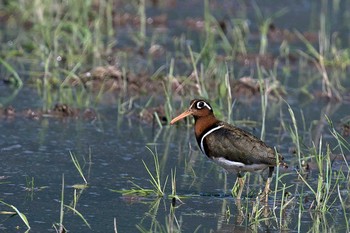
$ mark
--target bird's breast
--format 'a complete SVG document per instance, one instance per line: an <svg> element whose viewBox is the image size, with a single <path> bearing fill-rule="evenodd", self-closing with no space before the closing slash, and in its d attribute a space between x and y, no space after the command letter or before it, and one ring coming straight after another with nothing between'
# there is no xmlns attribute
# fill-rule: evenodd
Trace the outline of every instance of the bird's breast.
<svg viewBox="0 0 350 233"><path fill-rule="evenodd" d="M209 135L214 133L214 132L219 130L225 126L222 125L218 125L220 126L216 126L203 133L203 135L200 135L197 139L198 144L203 154L207 155L209 157L211 153L210 152L215 148L209 148L206 142L206 139Z"/></svg>

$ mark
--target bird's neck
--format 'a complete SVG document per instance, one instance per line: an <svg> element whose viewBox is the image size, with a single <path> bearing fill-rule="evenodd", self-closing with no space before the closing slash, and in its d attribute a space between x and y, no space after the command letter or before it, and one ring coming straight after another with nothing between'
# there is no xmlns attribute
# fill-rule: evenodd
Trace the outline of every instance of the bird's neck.
<svg viewBox="0 0 350 233"><path fill-rule="evenodd" d="M196 118L195 119L195 135L197 138L201 136L206 131L211 128L218 122L219 122L215 117L214 115L207 115L209 116L204 116Z"/></svg>

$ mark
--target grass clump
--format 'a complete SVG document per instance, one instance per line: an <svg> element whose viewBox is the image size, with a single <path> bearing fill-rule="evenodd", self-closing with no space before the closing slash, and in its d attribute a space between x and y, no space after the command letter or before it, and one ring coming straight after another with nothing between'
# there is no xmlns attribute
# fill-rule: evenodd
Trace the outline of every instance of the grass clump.
<svg viewBox="0 0 350 233"><path fill-rule="evenodd" d="M154 192L158 197L163 197L164 195L164 191L167 181L168 177L166 177L166 178L163 185L161 184L160 173L160 167L159 163L158 156L157 152L154 153L149 147L146 147L152 154L154 160L155 174L152 174L152 173L146 163L143 161L144 166L150 177L150 183L152 184Z"/></svg>
<svg viewBox="0 0 350 233"><path fill-rule="evenodd" d="M349 175L349 167L344 153L344 149L349 150L349 143L346 142L334 128L330 119L326 116L327 121L330 126L330 131L336 140L336 146L332 150L329 142L324 146L322 137L320 137L318 144L310 147L310 160L316 165L317 177L315 182L310 182L306 176L298 171L297 172L298 176L310 191L313 197L313 200L308 209L321 213L328 213L333 205L343 204L342 196L339 191L339 187L348 182L347 180L349 176L344 174L344 169ZM335 163L335 158L341 155L345 162L341 165ZM340 151L340 155L335 155L335 151ZM303 191L301 195L302 196L307 195ZM335 169L334 166L341 166Z"/></svg>
<svg viewBox="0 0 350 233"><path fill-rule="evenodd" d="M299 177L310 190L314 196L314 200L311 204L310 209L314 209L321 212L327 212L331 207L336 200L334 197L332 201L332 196L335 192L340 179L340 173L334 173L330 159L330 150L327 144L327 151L325 155L321 150L313 156L317 164L319 173L317 176L317 185L314 189L311 184L298 172ZM323 145L320 141L320 147Z"/></svg>
<svg viewBox="0 0 350 233"><path fill-rule="evenodd" d="M65 1L39 0L34 2L20 1L12 1L4 3L5 11L9 16L8 21L14 23L19 33L8 39L16 44L12 48L6 47L2 50L0 63L11 76L9 80L17 88L21 88L25 84L31 84L38 89L39 94L43 101L45 110L49 109L55 101L69 103L75 100L80 104L84 103L90 104L90 97L83 85L72 85L68 87L64 85L65 80L79 80L78 75L93 67L106 64L104 57L108 54L114 43L115 30L112 25L112 13L114 2L110 0L94 1ZM25 71L30 80L23 81L18 74Z"/></svg>
<svg viewBox="0 0 350 233"><path fill-rule="evenodd" d="M133 188L125 190L122 190L116 191L123 194L124 195L134 195L147 196L153 194L157 197L163 197L165 194L165 188L167 183L168 177L165 178L164 184L163 185L161 181L160 166L157 152L153 152L149 147L146 147L151 153L153 157L155 173L153 174L151 170L147 164L142 160L144 166L150 178L150 183L152 187L152 189L144 188L138 185L131 181ZM114 191L116 190L111 190Z"/></svg>
<svg viewBox="0 0 350 233"><path fill-rule="evenodd" d="M91 227L90 225L82 214L75 208L77 206L72 206L64 204L65 198L64 192L65 188L65 183L64 174L62 174L62 185L61 189L60 208L60 219L58 223L54 223L53 226L57 233L60 233L67 232L67 230L63 223L64 222L65 208L72 211L75 214L81 218L87 227L91 229Z"/></svg>
<svg viewBox="0 0 350 233"><path fill-rule="evenodd" d="M152 153L154 164L154 172L152 172L149 166L146 162L142 160L144 166L149 176L149 181L152 187L153 188L145 188L131 181L128 181L134 186L130 189L120 190L110 190L120 193L124 195L128 195L147 196L153 195L158 198L162 198L165 197L172 200L175 207L177 201L183 203L180 196L177 194L176 187L176 169L171 169L171 194L166 194L165 190L167 185L168 177L167 175L163 183L161 177L161 168L159 162L158 155L157 151L153 152L149 147L145 147Z"/></svg>
<svg viewBox="0 0 350 233"><path fill-rule="evenodd" d="M61 199L60 197L60 221L57 223L53 224L53 228L59 233L66 232L67 230L64 225L63 223L66 210L70 210L71 211L81 219L87 227L91 229L90 225L83 215L83 214L78 211L76 207L80 197L83 193L83 192L88 186L87 187L88 182L84 174L82 166L81 166L77 157L74 153L70 151L69 153L71 158L74 165L81 177L84 181L84 184L75 184L71 186L74 190L73 194L73 198L69 205L65 204L65 181L64 174L62 174ZM91 149L89 152L89 164L91 164Z"/></svg>

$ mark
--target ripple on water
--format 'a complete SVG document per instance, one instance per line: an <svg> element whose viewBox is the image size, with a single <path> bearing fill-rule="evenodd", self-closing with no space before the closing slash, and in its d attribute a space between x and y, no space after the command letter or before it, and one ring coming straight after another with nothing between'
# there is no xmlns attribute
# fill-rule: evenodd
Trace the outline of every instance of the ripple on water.
<svg viewBox="0 0 350 233"><path fill-rule="evenodd" d="M15 144L13 145L1 148L2 151L10 151L21 148L22 146L19 144Z"/></svg>

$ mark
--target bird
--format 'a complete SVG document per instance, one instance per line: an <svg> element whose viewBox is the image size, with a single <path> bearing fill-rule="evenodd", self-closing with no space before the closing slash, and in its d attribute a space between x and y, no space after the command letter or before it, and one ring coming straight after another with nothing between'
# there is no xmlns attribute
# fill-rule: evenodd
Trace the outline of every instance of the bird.
<svg viewBox="0 0 350 233"><path fill-rule="evenodd" d="M284 161L283 156L278 153L277 156L275 150L264 142L252 134L238 127L232 125L223 121L218 120L215 116L212 108L208 101L201 99L195 99L190 102L190 107L182 113L174 118L170 122L171 125L184 118L192 115L195 121L194 126L194 132L200 151L204 154L211 160L223 168L228 172L237 174L237 181L240 187L236 197L240 201L245 181L242 173L249 172L259 172L268 169L268 176L264 190L262 195L267 203L268 199L268 193L275 165L279 165L287 168L288 166Z"/></svg>

